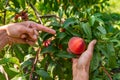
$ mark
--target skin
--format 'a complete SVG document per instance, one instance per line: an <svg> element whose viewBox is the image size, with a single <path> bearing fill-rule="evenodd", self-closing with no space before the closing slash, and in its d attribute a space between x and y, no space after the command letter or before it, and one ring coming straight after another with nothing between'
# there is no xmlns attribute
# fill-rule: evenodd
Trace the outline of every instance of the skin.
<svg viewBox="0 0 120 80"><path fill-rule="evenodd" d="M13 23L3 26L0 27L0 50L6 45L8 44L19 43L33 45L34 45L37 40L38 35L38 31L42 31L47 32L53 34L57 33L56 32L55 30L51 29L40 24L36 23L32 21L23 21L25 22L17 23Z"/></svg>
<svg viewBox="0 0 120 80"><path fill-rule="evenodd" d="M38 35L38 31L42 31L47 32L53 34L57 33L54 31L56 30L51 29L40 24L35 23L35 22L30 21L27 21L19 23L14 23L3 26L0 27L0 51L3 47L4 48L5 45L15 43L19 43L32 45L35 44L35 43L37 40ZM88 46L88 49L83 53L82 54L79 58L75 59L73 59L72 69L73 71L73 80L88 80L89 78L89 70L90 62L92 58L94 46L96 42L96 40L94 40L90 42Z"/></svg>
<svg viewBox="0 0 120 80"><path fill-rule="evenodd" d="M72 68L73 72L73 80L89 80L89 72L90 62L92 58L93 54L94 47L96 43L96 40L93 40L89 43L88 48L85 52L83 52L80 57L79 55L79 58L75 58L71 60L73 60Z"/></svg>

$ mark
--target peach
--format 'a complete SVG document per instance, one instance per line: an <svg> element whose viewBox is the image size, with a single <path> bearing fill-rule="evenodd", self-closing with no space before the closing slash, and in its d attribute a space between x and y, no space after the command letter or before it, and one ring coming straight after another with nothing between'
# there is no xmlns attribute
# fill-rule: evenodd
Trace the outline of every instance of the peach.
<svg viewBox="0 0 120 80"><path fill-rule="evenodd" d="M86 47L86 45L84 39L77 37L73 37L69 40L68 45L68 47L70 51L74 54L78 54L78 55L84 52Z"/></svg>

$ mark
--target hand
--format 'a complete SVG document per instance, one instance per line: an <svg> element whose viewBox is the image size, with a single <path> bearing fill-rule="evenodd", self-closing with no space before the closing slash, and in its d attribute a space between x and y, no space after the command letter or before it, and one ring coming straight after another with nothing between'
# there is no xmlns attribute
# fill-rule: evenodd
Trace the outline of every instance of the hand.
<svg viewBox="0 0 120 80"><path fill-rule="evenodd" d="M73 73L73 80L89 80L89 72L90 62L92 58L93 54L94 45L96 44L96 40L94 40L90 42L88 46L88 49L84 52L82 53L80 57L76 59L72 59L73 61L72 67Z"/></svg>
<svg viewBox="0 0 120 80"><path fill-rule="evenodd" d="M11 43L27 43L31 45L32 45L36 42L38 34L37 30L38 31L43 31L53 34L57 33L54 31L56 30L51 29L40 24L34 23L36 22L29 21L25 21L20 23L15 23L9 24L5 26L4 27L8 35L9 41ZM25 39L26 37L27 34L27 39Z"/></svg>

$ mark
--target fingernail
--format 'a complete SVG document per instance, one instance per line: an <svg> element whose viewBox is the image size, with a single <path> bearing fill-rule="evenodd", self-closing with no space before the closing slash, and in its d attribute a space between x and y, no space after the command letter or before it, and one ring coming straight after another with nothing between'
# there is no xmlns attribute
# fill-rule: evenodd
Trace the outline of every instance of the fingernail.
<svg viewBox="0 0 120 80"><path fill-rule="evenodd" d="M37 37L35 34L33 37L36 41Z"/></svg>
<svg viewBox="0 0 120 80"><path fill-rule="evenodd" d="M95 45L97 41L97 40L95 38L93 41Z"/></svg>

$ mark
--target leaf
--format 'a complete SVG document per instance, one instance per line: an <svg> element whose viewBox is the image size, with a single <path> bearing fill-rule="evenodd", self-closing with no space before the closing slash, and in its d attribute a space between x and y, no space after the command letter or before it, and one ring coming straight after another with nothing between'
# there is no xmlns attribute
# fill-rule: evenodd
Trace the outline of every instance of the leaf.
<svg viewBox="0 0 120 80"><path fill-rule="evenodd" d="M80 38L80 34L75 31L74 30L72 27L67 27L66 30L71 34L73 35L71 36L79 36Z"/></svg>
<svg viewBox="0 0 120 80"><path fill-rule="evenodd" d="M69 27L69 26L74 24L78 22L77 21L75 18L68 18L64 23L63 25L65 29L66 28Z"/></svg>
<svg viewBox="0 0 120 80"><path fill-rule="evenodd" d="M111 68L115 68L117 66L116 57L115 51L113 43L107 43L106 45L107 49L108 59L108 66Z"/></svg>
<svg viewBox="0 0 120 80"><path fill-rule="evenodd" d="M48 46L48 47L42 49L41 54L48 53L54 53L56 50L56 48L52 46Z"/></svg>
<svg viewBox="0 0 120 80"><path fill-rule="evenodd" d="M105 28L102 26L98 26L97 28L102 34L106 34L107 33Z"/></svg>
<svg viewBox="0 0 120 80"><path fill-rule="evenodd" d="M120 80L120 73L118 73L116 74L113 75L113 80Z"/></svg>
<svg viewBox="0 0 120 80"><path fill-rule="evenodd" d="M28 80L26 79L24 74L19 74L17 75L13 78L10 80Z"/></svg>
<svg viewBox="0 0 120 80"><path fill-rule="evenodd" d="M10 60L8 58L4 58L0 60L0 66L1 64L5 64Z"/></svg>
<svg viewBox="0 0 120 80"><path fill-rule="evenodd" d="M51 62L48 66L47 72L48 71L49 71L51 75L50 75L53 79L54 74L53 73L55 68L57 64L53 62Z"/></svg>
<svg viewBox="0 0 120 80"><path fill-rule="evenodd" d="M96 21L98 21L100 26L104 25L104 21L100 18L96 18Z"/></svg>
<svg viewBox="0 0 120 80"><path fill-rule="evenodd" d="M4 58L0 60L0 64L13 63L19 65L20 65L19 60L19 59L15 57L10 57L12 58Z"/></svg>
<svg viewBox="0 0 120 80"><path fill-rule="evenodd" d="M19 73L19 70L15 68L12 67L14 66L10 67L9 65L9 67L6 65L4 65L4 68L10 79L12 78Z"/></svg>
<svg viewBox="0 0 120 80"><path fill-rule="evenodd" d="M36 1L37 0L31 0L32 4L35 5Z"/></svg>
<svg viewBox="0 0 120 80"><path fill-rule="evenodd" d="M22 48L18 45L13 45L13 49L16 55L17 58L18 56L19 60L23 61L24 59L23 55L24 57L23 52L20 48Z"/></svg>
<svg viewBox="0 0 120 80"><path fill-rule="evenodd" d="M26 5L25 7L25 1L27 0L18 0L19 3L22 8L25 9Z"/></svg>
<svg viewBox="0 0 120 80"><path fill-rule="evenodd" d="M61 51L57 54L56 55L56 56L64 58L71 58L75 57L75 55L68 53L65 51Z"/></svg>
<svg viewBox="0 0 120 80"><path fill-rule="evenodd" d="M60 32L62 33L58 33L57 35L57 39L58 38L62 39L67 36L66 33Z"/></svg>
<svg viewBox="0 0 120 80"><path fill-rule="evenodd" d="M20 8L20 5L18 0L12 0L12 2L13 2L15 7L18 8Z"/></svg>
<svg viewBox="0 0 120 80"><path fill-rule="evenodd" d="M100 64L101 58L100 53L95 52L93 55L90 67L91 72L92 72L98 68L99 66L99 62Z"/></svg>
<svg viewBox="0 0 120 80"><path fill-rule="evenodd" d="M26 60L28 61L24 61L21 65L22 70L23 69L27 67L32 65L32 61L30 60Z"/></svg>
<svg viewBox="0 0 120 80"><path fill-rule="evenodd" d="M88 39L92 39L92 35L91 28L89 24L90 23L83 23L82 21L81 26L86 35Z"/></svg>
<svg viewBox="0 0 120 80"><path fill-rule="evenodd" d="M0 72L0 77L2 80L6 80L4 76L5 75Z"/></svg>
<svg viewBox="0 0 120 80"><path fill-rule="evenodd" d="M51 78L49 74L44 70L40 69L42 70L36 70L36 72L37 74L45 79L50 79Z"/></svg>
<svg viewBox="0 0 120 80"><path fill-rule="evenodd" d="M95 18L96 18L93 14L91 17L90 15L90 19L89 22L91 26L93 26L95 22Z"/></svg>
<svg viewBox="0 0 120 80"><path fill-rule="evenodd" d="M19 65L20 65L19 59L15 57L11 57L10 59L9 57L9 62Z"/></svg>

